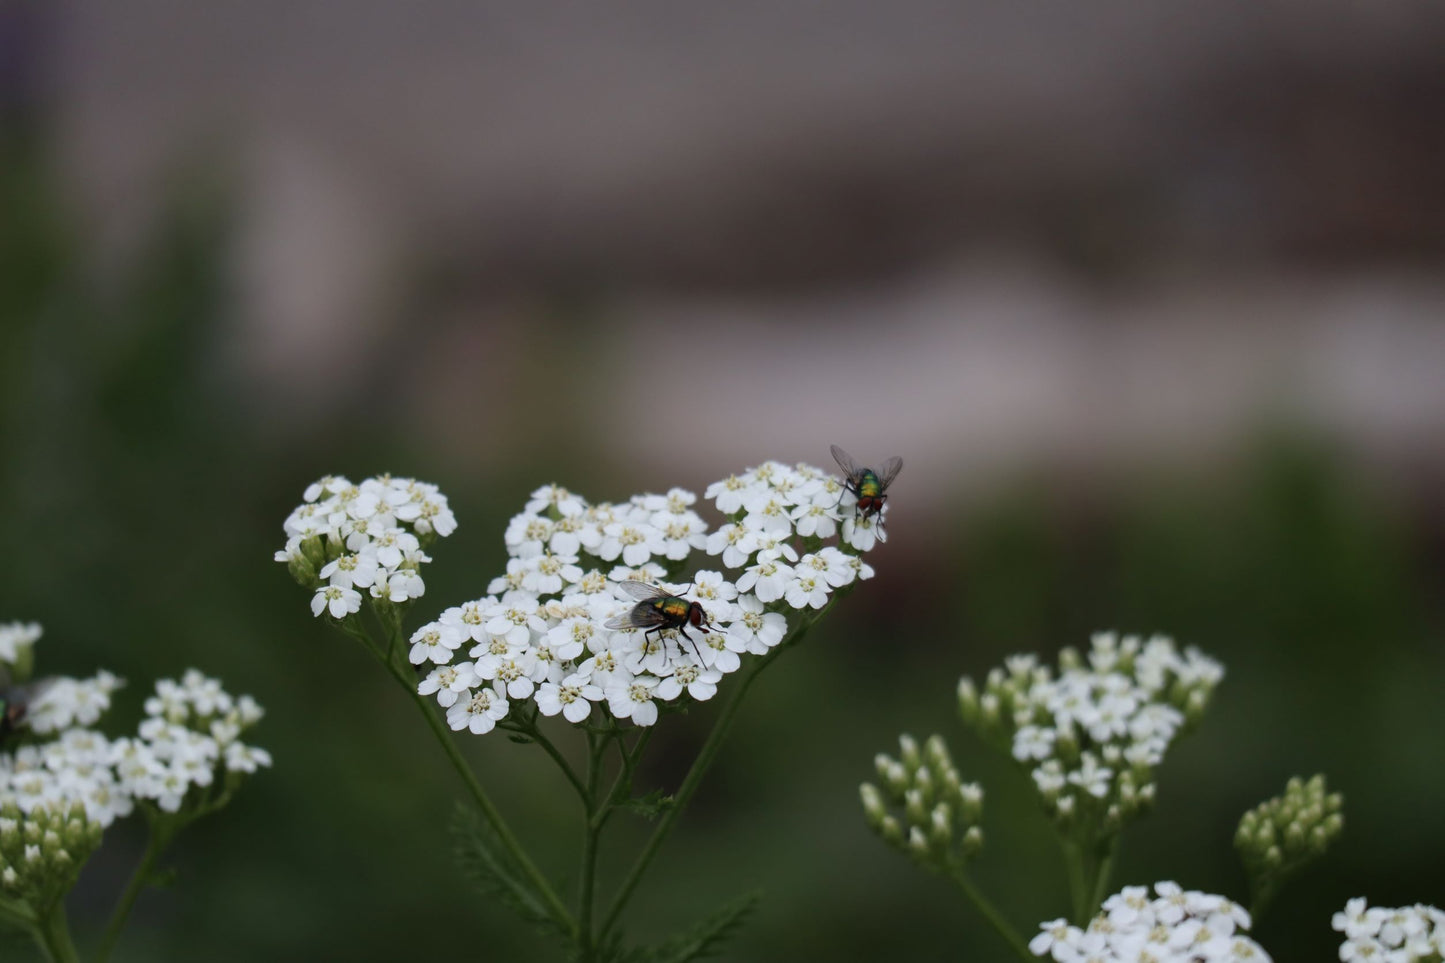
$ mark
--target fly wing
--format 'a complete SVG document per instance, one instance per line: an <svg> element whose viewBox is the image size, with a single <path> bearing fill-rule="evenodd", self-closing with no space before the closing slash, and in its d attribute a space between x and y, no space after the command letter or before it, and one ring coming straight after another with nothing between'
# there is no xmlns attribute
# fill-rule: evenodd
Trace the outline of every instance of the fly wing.
<svg viewBox="0 0 1445 963"><path fill-rule="evenodd" d="M657 598L669 596L671 593L661 587L637 580L628 579L617 584L632 598L637 601L647 601Z"/></svg>
<svg viewBox="0 0 1445 963"><path fill-rule="evenodd" d="M860 468L849 454L837 445L831 445L830 450L835 460L842 470L849 481L854 482L861 473Z"/></svg>
<svg viewBox="0 0 1445 963"><path fill-rule="evenodd" d="M885 491L901 470L903 466L903 460L899 456L894 456L885 461L877 472L880 489Z"/></svg>
<svg viewBox="0 0 1445 963"><path fill-rule="evenodd" d="M648 604L640 603L621 615L611 618L603 624L606 629L623 630L635 628L650 629L667 624L667 619L663 614Z"/></svg>

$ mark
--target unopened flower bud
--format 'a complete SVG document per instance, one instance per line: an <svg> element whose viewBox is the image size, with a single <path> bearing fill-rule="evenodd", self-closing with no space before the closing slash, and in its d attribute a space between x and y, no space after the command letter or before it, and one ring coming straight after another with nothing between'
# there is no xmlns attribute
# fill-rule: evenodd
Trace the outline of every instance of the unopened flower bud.
<svg viewBox="0 0 1445 963"><path fill-rule="evenodd" d="M938 803L930 813L929 826L929 835L934 845L941 847L951 841L953 834L952 813L944 803Z"/></svg>
<svg viewBox="0 0 1445 963"><path fill-rule="evenodd" d="M911 735L904 734L899 736L900 752L900 758L905 768L911 772L921 766L921 756L918 744Z"/></svg>
<svg viewBox="0 0 1445 963"><path fill-rule="evenodd" d="M979 699L977 689L972 679L965 675L959 681L957 689L957 695L960 713L965 724L972 725L978 720L979 712Z"/></svg>
<svg viewBox="0 0 1445 963"><path fill-rule="evenodd" d="M883 838L892 845L901 846L903 842L903 836L901 824L893 815L886 815L883 820L879 829Z"/></svg>
<svg viewBox="0 0 1445 963"><path fill-rule="evenodd" d="M982 850L984 839L982 830L977 824L969 827L963 835L962 848L965 858L973 858Z"/></svg>
<svg viewBox="0 0 1445 963"><path fill-rule="evenodd" d="M908 850L917 858L926 860L930 853L930 846L927 838L919 826L915 825L910 828L908 839Z"/></svg>
<svg viewBox="0 0 1445 963"><path fill-rule="evenodd" d="M927 806L922 792L917 789L908 789L904 795L904 814L909 823L915 826L926 821Z"/></svg>
<svg viewBox="0 0 1445 963"><path fill-rule="evenodd" d="M921 795L925 806L931 806L935 799L935 788L932 777L928 769L919 767L914 776L914 787Z"/></svg>
<svg viewBox="0 0 1445 963"><path fill-rule="evenodd" d="M958 790L958 796L960 808L960 815L963 822L968 825L976 824L981 819L984 801L984 795L980 784L975 782L961 785Z"/></svg>
<svg viewBox="0 0 1445 963"><path fill-rule="evenodd" d="M860 795L866 818L870 826L876 830L880 830L883 820L887 814L885 805L879 790L871 784L865 783L860 786Z"/></svg>

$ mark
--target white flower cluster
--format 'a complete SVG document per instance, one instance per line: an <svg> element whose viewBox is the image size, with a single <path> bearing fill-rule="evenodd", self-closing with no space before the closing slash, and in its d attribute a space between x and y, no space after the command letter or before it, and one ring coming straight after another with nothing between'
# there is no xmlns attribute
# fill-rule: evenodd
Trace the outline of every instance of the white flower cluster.
<svg viewBox="0 0 1445 963"><path fill-rule="evenodd" d="M420 597L425 590L419 567L430 560L422 549L431 536L448 536L457 526L446 499L435 486L411 479L382 476L367 479L357 486L341 476L328 476L306 488L302 502L285 521L286 545L274 558L289 565L300 581L316 586L311 608L316 616L327 610L337 620L361 609L363 589L373 598L399 603Z"/></svg>
<svg viewBox="0 0 1445 963"><path fill-rule="evenodd" d="M163 678L156 683L155 694L145 702L146 717L140 724L137 738L116 740L112 745L112 757L123 785L136 799L151 800L164 812L178 812L190 788L210 789L218 775L249 774L272 764L268 751L239 741L242 733L260 721L264 711L249 694L235 698L221 688L220 682L191 668L178 681Z"/></svg>
<svg viewBox="0 0 1445 963"><path fill-rule="evenodd" d="M581 723L600 705L617 718L647 727L656 721L659 701L711 699L722 676L738 670L744 654L763 655L785 638L791 610L822 610L833 591L874 574L858 554L875 542L877 519L851 519L854 504L837 478L812 467L768 463L710 486L705 494L729 520L714 532L693 508L698 496L682 489L633 496L628 502L591 504L557 485L540 488L504 531L509 558L505 573L489 583L487 596L449 609L411 636L410 662L434 665L417 690L438 699L453 729L485 733L506 717L514 700L534 700L539 713ZM647 609L646 588L625 582L642 582L685 603L659 624L628 624L633 609ZM733 576L709 566L693 572L698 556L715 556ZM823 544L841 529L839 545Z"/></svg>
<svg viewBox="0 0 1445 963"><path fill-rule="evenodd" d="M0 625L0 662L13 665L17 662L23 649L34 644L42 636L42 627L37 623L23 623L16 621Z"/></svg>
<svg viewBox="0 0 1445 963"><path fill-rule="evenodd" d="M1339 950L1339 959L1345 963L1417 963L1445 959L1445 913L1433 906L1421 905L1393 908L1369 907L1364 897L1348 900L1344 910L1333 915L1332 928L1347 937Z"/></svg>
<svg viewBox="0 0 1445 963"><path fill-rule="evenodd" d="M1104 902L1101 913L1083 930L1060 919L1041 924L1041 932L1030 941L1029 950L1038 956L1049 955L1060 963L1269 963L1270 957L1258 943L1242 933L1250 927L1249 912L1224 897L1195 891L1185 891L1172 881L1154 884L1155 898L1150 898L1148 887L1127 887Z"/></svg>
<svg viewBox="0 0 1445 963"><path fill-rule="evenodd" d="M215 681L192 669L179 681L160 679L136 737L112 740L89 727L109 704L109 695L121 682L104 671L88 681L60 678L44 683L25 719L37 734L56 734L48 741L21 745L11 752L0 752L0 806L10 803L27 815L41 810L64 811L79 803L90 821L104 827L131 812L135 800L149 800L166 812L177 812L191 786L210 787L218 775L249 773L271 764L268 752L239 742L240 733L261 719L262 710L250 696L232 697Z"/></svg>
<svg viewBox="0 0 1445 963"><path fill-rule="evenodd" d="M1009 658L1004 669L992 669L981 696L970 678L960 680L959 699L965 721L980 728L1028 768L1049 812L1066 822L1084 807L1099 807L1106 813L1106 828L1115 827L1151 802L1156 792L1152 773L1181 729L1198 718L1223 674L1223 666L1190 647L1181 654L1171 639L1099 633L1093 636L1087 666L1071 648L1062 651L1057 675L1029 654Z"/></svg>
<svg viewBox="0 0 1445 963"><path fill-rule="evenodd" d="M112 693L124 685L121 679L104 670L99 670L95 676L87 679L60 677L49 679L37 686L38 691L27 707L26 718L30 729L39 734L49 734L69 729L74 726L91 726L110 708Z"/></svg>

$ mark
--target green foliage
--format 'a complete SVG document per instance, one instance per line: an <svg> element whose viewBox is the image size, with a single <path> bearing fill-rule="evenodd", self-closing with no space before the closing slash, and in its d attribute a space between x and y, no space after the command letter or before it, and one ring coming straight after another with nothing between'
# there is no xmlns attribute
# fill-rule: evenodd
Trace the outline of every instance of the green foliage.
<svg viewBox="0 0 1445 963"><path fill-rule="evenodd" d="M660 789L655 789L645 795L631 798L620 804L621 807L649 821L655 820L674 805L674 798Z"/></svg>
<svg viewBox="0 0 1445 963"><path fill-rule="evenodd" d="M506 853L491 826L479 817L472 807L458 803L451 825L456 860L461 869L472 879L483 893L505 906L540 933L565 941L571 938L551 916L541 900L525 880L521 870Z"/></svg>
<svg viewBox="0 0 1445 963"><path fill-rule="evenodd" d="M687 963L714 955L740 928L762 897L761 891L754 891L737 898L702 920L690 929L653 947L633 949L613 958L616 963Z"/></svg>

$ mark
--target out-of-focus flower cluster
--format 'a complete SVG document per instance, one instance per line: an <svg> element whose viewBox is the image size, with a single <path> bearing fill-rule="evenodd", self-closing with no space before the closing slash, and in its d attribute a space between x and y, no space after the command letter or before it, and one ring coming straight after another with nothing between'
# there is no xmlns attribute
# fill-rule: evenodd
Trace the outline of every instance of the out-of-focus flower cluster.
<svg viewBox="0 0 1445 963"><path fill-rule="evenodd" d="M423 550L434 536L448 536L457 526L446 499L435 486L411 479L386 476L370 478L357 485L340 476L328 476L306 488L302 502L285 521L286 545L274 557L287 565L300 584L313 588L312 613L318 616L325 611L338 620L361 609L363 590L374 599L400 604L421 596L426 589L419 568L430 560Z"/></svg>
<svg viewBox="0 0 1445 963"><path fill-rule="evenodd" d="M46 804L25 813L13 801L0 804L0 891L9 897L21 899L34 908L52 905L73 887L82 866L101 841L102 826L88 818L82 805Z"/></svg>
<svg viewBox="0 0 1445 963"><path fill-rule="evenodd" d="M1445 958L1445 913L1433 906L1418 904L1414 906L1393 908L1369 907L1365 898L1356 898L1348 901L1345 909L1333 915L1332 928L1346 936L1339 950L1339 959L1345 963L1436 963Z"/></svg>
<svg viewBox="0 0 1445 963"><path fill-rule="evenodd" d="M796 613L822 610L835 591L874 574L860 554L878 540L884 516L854 519L855 500L838 478L813 467L768 463L710 485L705 494L727 519L716 531L696 512L697 495L681 489L632 496L627 502L593 504L557 485L539 488L502 536L509 556L505 573L492 580L484 597L448 609L410 636L410 663L429 667L417 690L438 700L452 728L487 733L521 700L533 700L539 713L582 723L596 708L645 727L656 722L659 702L711 699L722 677L739 669L744 655L764 655L785 638ZM303 584L316 590L313 608L343 619L361 607L360 587L374 596L399 603L420 594L419 568L427 534L447 535L456 524L436 488L408 480L378 478L355 485L335 477L313 485L286 524L288 547L277 555ZM707 623L616 628L639 602L618 583L638 580L702 608ZM390 587L401 572L416 583L398 595ZM375 547L382 536L396 552L381 558ZM432 506L417 515L414 503Z"/></svg>
<svg viewBox="0 0 1445 963"><path fill-rule="evenodd" d="M1270 957L1260 945L1244 934L1251 922L1247 910L1221 896L1184 890L1172 882L1154 883L1154 897L1150 898L1149 887L1128 887L1105 900L1101 911L1084 930L1060 919L1041 924L1039 932L1028 945L1036 956L1050 956L1059 963L1141 963L1268 963Z"/></svg>
<svg viewBox="0 0 1445 963"><path fill-rule="evenodd" d="M242 742L239 736L262 718L262 708L249 696L233 697L222 689L219 682L191 669L179 680L159 679L136 735L112 740L87 726L97 721L119 681L107 672L86 680L60 678L39 683L39 691L19 727L21 736L28 729L39 735L54 735L45 741L24 743L0 754L0 805L11 803L26 815L41 810L66 810L80 804L90 822L103 829L131 812L136 801L152 803L163 812L175 813L187 802L199 806L234 788L244 775L271 764L269 752ZM56 719L71 720L58 730L50 724ZM187 795L194 787L198 792L188 800Z"/></svg>
<svg viewBox="0 0 1445 963"><path fill-rule="evenodd" d="M1101 633L1094 635L1086 662L1073 648L1061 651L1057 673L1028 655L1015 656L989 674L981 694L971 678L960 679L958 694L963 719L1028 769L1049 814L1065 828L1086 812L1103 814L1097 826L1108 836L1152 803L1156 790L1153 773L1175 738L1202 715L1223 672L1223 666L1192 648L1180 652L1172 640L1161 636L1147 638Z"/></svg>
<svg viewBox="0 0 1445 963"><path fill-rule="evenodd" d="M112 740L91 727L110 706L111 696L123 683L104 670L87 680L56 676L28 685L10 684L3 690L4 722L0 734L6 748L0 749L0 893L38 907L50 905L72 887L84 861L99 844L103 830L141 805L193 817L221 805L247 774L271 763L267 752L240 742L240 734L260 720L263 711L250 696L232 697L217 681L191 669L179 680L160 679L136 736ZM38 626L0 625L0 660L12 668L28 661L30 648L41 635Z"/></svg>
<svg viewBox="0 0 1445 963"><path fill-rule="evenodd" d="M896 759L880 753L874 760L881 786L865 782L859 789L868 824L889 843L928 867L943 871L962 866L982 848L983 836L980 824L984 794L978 783L962 783L944 740L936 734L928 738L921 750L916 741L906 734L900 737L900 755Z"/></svg>
<svg viewBox="0 0 1445 963"><path fill-rule="evenodd" d="M1290 779L1283 795L1266 801L1242 816L1235 837L1235 845L1244 864L1257 899L1267 899L1283 879L1322 855L1343 830L1343 797L1338 793L1328 793L1324 775L1317 775L1306 781L1297 777Z"/></svg>

